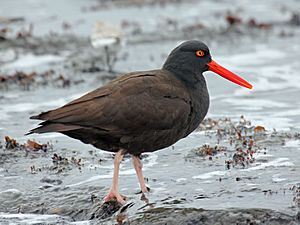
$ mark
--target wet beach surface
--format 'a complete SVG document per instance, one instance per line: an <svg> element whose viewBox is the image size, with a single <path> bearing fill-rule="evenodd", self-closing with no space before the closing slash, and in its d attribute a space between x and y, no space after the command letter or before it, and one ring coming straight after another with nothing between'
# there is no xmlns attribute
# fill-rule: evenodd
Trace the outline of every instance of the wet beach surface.
<svg viewBox="0 0 300 225"><path fill-rule="evenodd" d="M237 221L241 224L300 224L300 192L300 89L299 36L300 30L299 1L254 1L250 2L236 1L229 5L224 1L161 1L157 3L150 1L116 1L112 4L99 1L53 1L49 2L31 1L22 1L22 8L17 1L3 0L0 9L0 200L0 224L147 224L231 224ZM120 207L113 204L100 205L111 184L113 165L113 155L56 133L27 136L23 135L37 125L37 121L29 120L30 116L62 105L106 83L120 73L132 71L159 68L173 47L186 39L199 39L207 43L215 60L250 81L254 85L254 90L243 89L209 72L205 74L211 98L211 104L207 118L195 132L169 148L143 156L144 173L151 192L145 196L139 194L138 182L130 158L126 157L121 164L120 181L120 192L127 196L127 205ZM113 71L109 72L104 50L92 48L89 37L96 20L122 27L126 42L123 46L111 46L111 57L117 57Z"/></svg>

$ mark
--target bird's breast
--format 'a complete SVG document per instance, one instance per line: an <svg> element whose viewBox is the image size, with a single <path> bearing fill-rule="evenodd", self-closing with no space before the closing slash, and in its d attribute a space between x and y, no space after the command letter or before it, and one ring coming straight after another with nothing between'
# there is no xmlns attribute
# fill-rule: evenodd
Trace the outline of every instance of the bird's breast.
<svg viewBox="0 0 300 225"><path fill-rule="evenodd" d="M190 106L189 125L188 129L187 130L187 135L189 134L196 129L205 117L208 111L209 107L209 94L206 86L202 86L195 89L191 91L190 95L191 97Z"/></svg>

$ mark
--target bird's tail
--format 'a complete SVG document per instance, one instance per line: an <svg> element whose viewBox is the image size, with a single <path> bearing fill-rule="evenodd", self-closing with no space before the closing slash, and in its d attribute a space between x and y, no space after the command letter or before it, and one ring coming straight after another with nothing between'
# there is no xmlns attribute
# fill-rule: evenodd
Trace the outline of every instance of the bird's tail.
<svg viewBox="0 0 300 225"><path fill-rule="evenodd" d="M72 130L74 130L82 128L81 126L75 125L70 125L66 124L58 123L47 121L46 121L39 124L39 127L35 128L31 130L27 133L24 135L29 135L35 133L39 133L58 132L64 132ZM35 118L39 116L37 116L33 116L29 118Z"/></svg>

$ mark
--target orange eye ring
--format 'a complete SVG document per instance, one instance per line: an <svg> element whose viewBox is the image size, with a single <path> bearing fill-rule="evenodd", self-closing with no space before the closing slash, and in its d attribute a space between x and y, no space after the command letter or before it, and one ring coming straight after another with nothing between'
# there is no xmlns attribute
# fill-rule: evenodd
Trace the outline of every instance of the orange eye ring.
<svg viewBox="0 0 300 225"><path fill-rule="evenodd" d="M196 51L196 56L201 57L203 57L205 55L204 51L200 50Z"/></svg>

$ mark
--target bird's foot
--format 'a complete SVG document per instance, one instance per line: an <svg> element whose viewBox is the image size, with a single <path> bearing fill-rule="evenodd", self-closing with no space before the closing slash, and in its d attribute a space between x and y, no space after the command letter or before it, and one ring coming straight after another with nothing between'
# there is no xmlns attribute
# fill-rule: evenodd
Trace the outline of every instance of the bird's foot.
<svg viewBox="0 0 300 225"><path fill-rule="evenodd" d="M149 204L149 200L146 196L145 193L142 193L141 198L139 198L147 204Z"/></svg>
<svg viewBox="0 0 300 225"><path fill-rule="evenodd" d="M146 197L146 193L150 192L150 188L146 186L144 187L146 188L143 188L138 192L135 194L141 194L141 200L145 202L147 205L149 203L149 199Z"/></svg>
<svg viewBox="0 0 300 225"><path fill-rule="evenodd" d="M123 205L126 203L126 196L121 195L118 191L109 191L109 193L104 197L103 201L106 202L112 201L116 201Z"/></svg>

